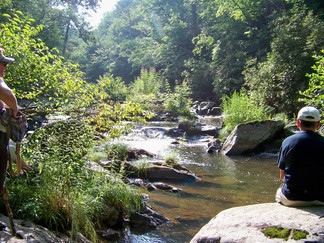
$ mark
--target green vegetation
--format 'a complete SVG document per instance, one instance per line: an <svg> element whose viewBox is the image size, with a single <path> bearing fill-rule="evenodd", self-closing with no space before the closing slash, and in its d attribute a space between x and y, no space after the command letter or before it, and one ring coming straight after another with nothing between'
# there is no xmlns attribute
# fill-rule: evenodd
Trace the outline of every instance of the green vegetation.
<svg viewBox="0 0 324 243"><path fill-rule="evenodd" d="M94 31L80 13L82 8L96 9L99 1L48 1L17 1L7 0L0 5L1 12L5 14L0 17L2 40L9 40L2 43L9 55L15 56L20 65L15 67L15 73L8 67L8 80L19 96L32 102L46 103L47 107L58 107L68 109L88 107L95 96L86 94L96 87L85 83L98 84L102 78L111 90L106 98L120 102L127 96L127 100L140 104L145 111L152 109L157 101L164 101L163 93L169 85L172 94L167 93L165 106L169 111L187 115L187 110L175 93L182 93L186 98L186 91L177 91L176 85L187 83L191 98L215 100L218 104L224 95L229 96L243 87L247 87L252 99L273 109L275 113L284 113L291 118L303 104L296 101L310 102L309 98L303 99L301 93L308 97L312 93L305 91L315 85L312 77L310 85L307 73L311 74L312 68L316 61L312 56L318 57L323 49L324 28L322 15L324 4L320 2L276 0L271 2L263 0L257 2L250 0L240 0L233 2L221 0L210 1L156 0L135 1L119 0L114 10L105 16L100 24ZM320 106L321 92L316 92L311 103Z"/></svg>
<svg viewBox="0 0 324 243"><path fill-rule="evenodd" d="M135 162L135 163L137 170L137 175L141 178L147 178L147 169L148 169L150 165L148 161L146 159L142 159Z"/></svg>
<svg viewBox="0 0 324 243"><path fill-rule="evenodd" d="M74 110L81 110L92 102L92 96L87 94L87 84L82 78L82 74L76 65L64 62L64 58L58 55L57 49L50 50L42 40L37 39L37 35L45 28L41 25L34 28L32 19L28 18L19 11L10 15L6 14L4 15L9 22L1 23L0 35L5 42L1 43L5 50L7 55L11 55L15 57L17 64L9 65L6 74L6 81L15 92L18 98L26 100L31 104L36 105L40 109L48 111L53 109L69 111Z"/></svg>
<svg viewBox="0 0 324 243"><path fill-rule="evenodd" d="M94 147L98 142L103 143L108 139L117 137L131 129L131 124L144 122L158 109L172 113L172 115L191 119L190 106L193 100L212 100L222 105L225 116L225 127L222 134L227 134L239 123L270 118L267 111L291 118L302 104L311 104L323 110L323 79L324 29L323 18L324 2L288 0L260 1L247 0L227 1L146 0L140 1L119 0L115 9L104 17L99 26L95 30L91 29L81 13L81 8L96 9L99 1L48 1L6 0L0 2L0 28L1 44L7 55L16 58L16 63L7 66L5 80L23 106L25 113L61 114L70 116L72 121L52 124L36 131L25 141L23 153L26 162L33 165L34 170L23 177L8 179L11 204L16 217L29 219L55 230L69 230L74 239L79 230L92 241L96 241L95 229L107 218L125 217L138 208L139 202L138 192L123 182L125 174L124 162L127 158L126 149L122 144L109 145L95 152ZM110 177L86 169L86 159L92 161L111 160L115 162ZM165 161L173 166L177 162L172 156ZM147 165L143 162L143 171Z"/></svg>
<svg viewBox="0 0 324 243"><path fill-rule="evenodd" d="M171 92L170 88L167 89L168 91L166 95L166 100L165 98L164 105L165 109L175 115L181 116L187 118L193 117L192 116L192 114L190 110L190 106L192 102L190 95L191 95L191 91L187 83L185 82L179 85L176 85L175 90L174 92Z"/></svg>
<svg viewBox="0 0 324 243"><path fill-rule="evenodd" d="M96 228L114 218L128 217L140 207L140 197L137 191L123 182L120 175L109 178L104 174L97 173L87 169L83 158L94 145L93 141L94 129L82 122L70 121L52 123L34 132L24 146L23 155L26 161L40 171L34 170L24 177L10 179L7 184L11 199L10 204L15 213L15 217L31 220L47 227L52 230L58 230L66 232L71 231L71 238L76 239L77 233L81 232L93 242L97 242Z"/></svg>
<svg viewBox="0 0 324 243"><path fill-rule="evenodd" d="M179 164L179 160L177 155L174 153L170 153L167 157L166 155L165 162L168 166L172 167Z"/></svg>
<svg viewBox="0 0 324 243"><path fill-rule="evenodd" d="M275 226L269 226L262 230L263 234L270 238L278 238L286 240L286 241L291 238L292 239L297 241L299 240L306 239L308 234L309 234L307 231L294 229L289 229L281 227Z"/></svg>
<svg viewBox="0 0 324 243"><path fill-rule="evenodd" d="M301 100L302 102L307 103L316 107L322 111L322 117L324 117L324 102L323 104L324 96L324 50L321 51L322 55L313 56L316 61L316 64L312 67L314 71L313 73L307 75L310 79L309 85L308 89L303 92L302 93L303 97Z"/></svg>
<svg viewBox="0 0 324 243"><path fill-rule="evenodd" d="M286 240L288 240L290 235L291 230L289 229L275 226L271 226L262 230L263 234L270 238L278 238Z"/></svg>
<svg viewBox="0 0 324 243"><path fill-rule="evenodd" d="M309 234L307 231L303 230L295 230L294 228L293 232L292 239L297 241L299 240L306 239Z"/></svg>
<svg viewBox="0 0 324 243"><path fill-rule="evenodd" d="M162 88L162 84L160 76L154 69L147 70L145 69L141 69L141 71L140 76L136 78L134 82L130 85L130 91L128 97L127 95L127 99L133 102L136 102L141 104L141 106L148 110L151 109L155 101L159 99L159 92L160 92Z"/></svg>
<svg viewBox="0 0 324 243"><path fill-rule="evenodd" d="M225 135L231 132L237 124L253 121L258 121L266 119L270 119L266 107L261 105L257 105L251 98L248 94L246 90L243 89L239 92L235 92L229 97L224 95L222 99L222 104L223 112L225 116L224 123L225 126L222 131L222 134Z"/></svg>
<svg viewBox="0 0 324 243"><path fill-rule="evenodd" d="M108 144L105 146L106 154L107 152L107 157L109 160L118 161L126 161L128 158L128 149L126 145L121 143L116 143L118 144Z"/></svg>

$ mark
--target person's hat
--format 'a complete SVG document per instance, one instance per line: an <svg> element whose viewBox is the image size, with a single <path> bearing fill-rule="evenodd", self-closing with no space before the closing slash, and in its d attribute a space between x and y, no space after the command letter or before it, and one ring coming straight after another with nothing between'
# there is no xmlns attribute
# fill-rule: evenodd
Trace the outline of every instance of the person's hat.
<svg viewBox="0 0 324 243"><path fill-rule="evenodd" d="M297 119L305 121L316 122L320 121L320 114L319 110L315 108L310 106L305 106L307 107L304 107L299 111Z"/></svg>
<svg viewBox="0 0 324 243"><path fill-rule="evenodd" d="M15 59L11 57L8 57L4 56L0 51L0 62L6 63L8 63L6 64L11 63L15 61Z"/></svg>

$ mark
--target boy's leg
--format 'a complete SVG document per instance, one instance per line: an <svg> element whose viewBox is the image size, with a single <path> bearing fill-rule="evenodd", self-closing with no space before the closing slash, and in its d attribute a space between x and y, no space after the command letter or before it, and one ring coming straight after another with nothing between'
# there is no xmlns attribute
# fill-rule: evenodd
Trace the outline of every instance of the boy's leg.
<svg viewBox="0 0 324 243"><path fill-rule="evenodd" d="M7 144L7 134L0 131L0 192L2 195L2 192L6 176L7 168L8 157Z"/></svg>
<svg viewBox="0 0 324 243"><path fill-rule="evenodd" d="M277 202L289 207L310 206L319 205L323 205L324 207L324 202L316 200L312 201L307 201L291 200L287 199L283 193L282 192L281 187L277 190L276 197L277 198L275 198Z"/></svg>

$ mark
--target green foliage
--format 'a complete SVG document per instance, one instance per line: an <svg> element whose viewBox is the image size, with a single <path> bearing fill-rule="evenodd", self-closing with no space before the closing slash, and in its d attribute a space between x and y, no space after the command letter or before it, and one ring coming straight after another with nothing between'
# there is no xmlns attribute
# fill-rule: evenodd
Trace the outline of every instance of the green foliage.
<svg viewBox="0 0 324 243"><path fill-rule="evenodd" d="M287 241L291 237L292 240L298 241L304 239L306 239L309 234L309 232L303 230L291 229L281 227L277 226L270 226L263 229L262 232L264 235L272 239L275 238L283 239Z"/></svg>
<svg viewBox="0 0 324 243"><path fill-rule="evenodd" d="M192 115L190 108L192 101L190 97L191 93L191 91L186 81L181 84L176 86L174 92L171 92L170 88L166 89L168 90L164 103L164 106L166 110L176 115L190 118Z"/></svg>
<svg viewBox="0 0 324 243"><path fill-rule="evenodd" d="M170 153L167 157L166 155L165 162L168 166L172 167L179 164L179 160L178 156L174 153Z"/></svg>
<svg viewBox="0 0 324 243"><path fill-rule="evenodd" d="M314 72L310 74L306 74L310 79L308 88L304 91L300 93L304 96L299 100L310 105L312 105L316 107L322 111L322 118L324 115L324 62L324 50L322 50L322 55L318 55L314 56L316 63L314 66L312 66Z"/></svg>
<svg viewBox="0 0 324 243"><path fill-rule="evenodd" d="M61 170L67 173L78 173L80 168L82 165L82 157L87 153L89 148L93 146L94 136L94 132L92 128L83 122L76 121L70 120L72 121L61 121L49 124L35 131L30 139L28 139L28 145L23 153L32 164L37 164L40 160L45 161L38 165L42 173L43 170L52 172L48 174L54 178L51 178L63 184L66 183L59 178L64 175ZM73 176L69 174L69 180L73 181ZM45 163L49 159L54 165L49 162ZM55 161L51 160L55 157Z"/></svg>
<svg viewBox="0 0 324 243"><path fill-rule="evenodd" d="M232 131L238 124L258 120L262 120L270 118L265 107L266 106L259 105L255 103L243 88L240 92L235 92L230 96L222 96L222 106L223 112L225 116L224 121L225 128L224 129L226 134Z"/></svg>
<svg viewBox="0 0 324 243"><path fill-rule="evenodd" d="M6 51L7 55L15 56L16 62L8 66L6 77L6 81L13 89L16 95L20 99L24 99L36 105L40 108L51 110L55 107L57 109L61 108L68 109L76 109L88 106L91 101L92 96L84 93L86 85L84 80L82 80L82 74L77 68L77 66L63 62L63 58L57 55L57 49L50 50L45 43L36 37L38 33L42 31L44 27L42 26L32 27L33 20L24 16L21 12L18 11L11 15L5 15L9 21L1 24L0 34L1 38L1 44Z"/></svg>
<svg viewBox="0 0 324 243"><path fill-rule="evenodd" d="M87 154L87 159L90 161L97 162L97 163L103 160L106 160L107 158L107 154L105 152L101 151L92 151Z"/></svg>
<svg viewBox="0 0 324 243"><path fill-rule="evenodd" d="M159 99L159 91L161 90L162 86L162 82L159 74L153 69L147 70L142 68L140 76L136 78L136 80L130 86L130 91L127 100L141 104L143 108L148 110L152 108L153 102L154 100Z"/></svg>
<svg viewBox="0 0 324 243"><path fill-rule="evenodd" d="M210 68L210 64L206 63L206 61L204 60L197 60L193 58L185 61L185 67L188 69L182 73L182 74L187 81L188 79L188 83L192 93L192 97L193 97L198 99L205 96L209 97L213 97L214 96L213 91L213 84L212 86L213 81Z"/></svg>
<svg viewBox="0 0 324 243"><path fill-rule="evenodd" d="M109 143L105 145L105 150L107 154L107 158L111 160L124 161L126 161L128 158L128 149L127 145L120 143Z"/></svg>
<svg viewBox="0 0 324 243"><path fill-rule="evenodd" d="M293 232L292 239L296 241L303 240L301 239L305 239L307 238L307 234L308 236L309 234L310 233L304 230L295 230L294 228Z"/></svg>
<svg viewBox="0 0 324 243"><path fill-rule="evenodd" d="M288 240L290 234L290 230L286 228L278 227L268 227L261 231L268 237L273 238L278 238L286 240Z"/></svg>
<svg viewBox="0 0 324 243"><path fill-rule="evenodd" d="M69 121L63 121L50 124L34 132L28 139L28 143L24 144L22 155L28 163L33 165L34 170L23 177L17 178L9 178L7 186L12 195L10 203L12 208L15 212L15 216L24 219L29 219L52 230L71 232L71 237L75 240L79 231L94 243L98 241L95 228L104 223L115 224L117 219L124 217L129 217L131 213L139 209L140 197L137 191L123 182L118 175L109 177L104 174L100 174L90 170L85 167L84 155L94 146L94 130L83 122Z"/></svg>
<svg viewBox="0 0 324 243"><path fill-rule="evenodd" d="M132 123L125 123L125 121L131 121L135 123L138 122L145 122L145 118L150 116L150 114L145 114L141 106L137 103L133 103L129 102L124 104L111 102L107 103L103 103L99 101L95 106L95 112L91 116L87 118L91 125L93 125L96 130L106 135L111 138L115 138L128 131L132 128Z"/></svg>
<svg viewBox="0 0 324 243"><path fill-rule="evenodd" d="M99 78L97 86L98 88L98 94L103 102L107 102L112 101L117 102L121 102L126 100L126 96L128 92L127 88L124 82L119 78L114 78L110 76L105 75L105 76Z"/></svg>
<svg viewBox="0 0 324 243"><path fill-rule="evenodd" d="M136 170L138 172L136 172L138 177L141 178L147 178L147 173L149 166L150 168L150 163L146 160L148 159L142 159L135 161Z"/></svg>
<svg viewBox="0 0 324 243"><path fill-rule="evenodd" d="M247 66L244 72L246 83L251 91L251 95L257 102L265 105L274 107L276 112L283 112L291 116L297 111L300 105L296 102L300 96L299 90L303 90L307 87L307 82L305 78L305 73L310 72L310 68L313 64L311 57L313 53L317 53L324 44L319 40L323 39L323 35L324 31L323 24L319 19L310 12L308 12L299 7L291 11L291 15L283 14L274 20L270 25L273 37L271 41L271 50L264 61L260 61L256 59L247 62Z"/></svg>

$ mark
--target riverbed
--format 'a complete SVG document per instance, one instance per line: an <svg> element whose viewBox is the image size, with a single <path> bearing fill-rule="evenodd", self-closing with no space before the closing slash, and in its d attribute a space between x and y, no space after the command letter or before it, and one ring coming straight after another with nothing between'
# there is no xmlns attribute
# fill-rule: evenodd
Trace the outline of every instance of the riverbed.
<svg viewBox="0 0 324 243"><path fill-rule="evenodd" d="M189 242L198 231L211 219L220 212L225 209L233 207L261 203L274 202L274 197L276 190L280 185L279 172L276 163L276 154L265 154L243 157L230 157L215 153L206 153L208 137L198 137L185 140L181 140L176 144L172 143L176 140L165 135L165 129L169 129L174 124L152 125L151 126L144 129L140 127L133 133L121 139L124 143L133 148L141 148L155 154L157 158L162 159L171 154L177 158L179 163L196 174L200 179L199 181L178 183L168 183L183 190L179 193L174 193L158 190L150 192L146 191L144 192L150 196L149 204L153 210L161 214L169 219L169 223L165 224L154 230L138 232L129 230L126 234L122 242Z"/></svg>

